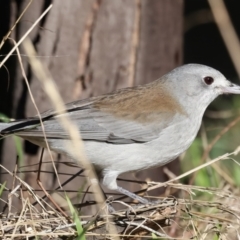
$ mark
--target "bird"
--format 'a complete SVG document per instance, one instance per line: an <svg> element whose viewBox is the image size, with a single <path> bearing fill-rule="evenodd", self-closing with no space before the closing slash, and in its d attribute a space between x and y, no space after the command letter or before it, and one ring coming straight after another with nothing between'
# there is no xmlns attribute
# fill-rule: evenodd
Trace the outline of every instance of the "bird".
<svg viewBox="0 0 240 240"><path fill-rule="evenodd" d="M174 69L160 78L147 84L121 89L114 92L66 104L66 113L58 113L54 110L49 110L41 114L41 119L43 123L48 143L51 150L69 157L74 161L79 162L66 147L71 138L58 121L59 116L66 114L77 126L84 144L84 148L88 159L93 165L102 184L109 189L117 191L144 204L149 204L148 200L117 185L117 177L121 174L127 172L133 172L164 165L175 159L190 147L199 130L205 110L216 97L223 94L240 94L240 86L231 82L219 71L211 67L199 64L187 64ZM35 116L31 118L7 123L0 123L0 134L5 136L14 134L41 147L46 147L43 133L39 117Z"/></svg>

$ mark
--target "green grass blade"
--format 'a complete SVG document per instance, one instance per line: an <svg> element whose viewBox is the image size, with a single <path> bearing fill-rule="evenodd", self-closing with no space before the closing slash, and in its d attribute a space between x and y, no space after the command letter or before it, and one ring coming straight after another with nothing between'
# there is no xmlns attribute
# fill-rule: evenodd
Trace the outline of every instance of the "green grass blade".
<svg viewBox="0 0 240 240"><path fill-rule="evenodd" d="M66 198L70 209L70 211L73 217L74 223L75 221L78 236L77 239L80 240L86 240L85 236L85 232L82 226L80 218L79 218L77 213L72 204L69 198L68 197L67 195Z"/></svg>

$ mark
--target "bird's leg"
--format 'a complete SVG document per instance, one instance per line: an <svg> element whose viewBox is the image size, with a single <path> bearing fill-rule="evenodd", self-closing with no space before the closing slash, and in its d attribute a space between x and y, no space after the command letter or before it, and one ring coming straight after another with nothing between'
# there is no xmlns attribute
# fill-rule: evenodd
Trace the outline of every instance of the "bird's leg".
<svg viewBox="0 0 240 240"><path fill-rule="evenodd" d="M131 198L132 199L139 201L141 203L146 205L147 204L152 204L152 202L144 198L137 195L136 194L129 191L121 187L117 186L117 189L116 190L121 193Z"/></svg>
<svg viewBox="0 0 240 240"><path fill-rule="evenodd" d="M103 179L102 181L103 185L104 185L109 189L117 191L124 195L125 195L131 198L132 199L136 200L141 203L146 205L147 204L151 204L151 201L148 201L148 200L137 195L123 188L118 186L116 181L117 177L119 174L119 172L115 171L108 171L110 172L105 172L103 175Z"/></svg>

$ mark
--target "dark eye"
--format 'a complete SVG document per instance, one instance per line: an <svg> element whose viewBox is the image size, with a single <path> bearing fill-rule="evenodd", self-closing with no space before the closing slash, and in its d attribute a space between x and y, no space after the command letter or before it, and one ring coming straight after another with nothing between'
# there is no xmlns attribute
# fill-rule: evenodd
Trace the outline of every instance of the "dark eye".
<svg viewBox="0 0 240 240"><path fill-rule="evenodd" d="M204 81L207 85L211 85L214 81L214 79L212 77L208 76L206 77L204 77Z"/></svg>

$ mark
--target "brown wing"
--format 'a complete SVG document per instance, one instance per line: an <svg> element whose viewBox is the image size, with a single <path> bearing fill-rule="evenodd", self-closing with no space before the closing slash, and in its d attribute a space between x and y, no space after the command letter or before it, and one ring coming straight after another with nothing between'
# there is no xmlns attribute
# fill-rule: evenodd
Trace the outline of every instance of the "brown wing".
<svg viewBox="0 0 240 240"><path fill-rule="evenodd" d="M169 125L176 114L184 114L180 106L161 88L152 88L153 83L148 85L132 88L123 89L114 93L79 101L74 102L66 105L67 113L66 113L77 126L81 134L83 140L101 141L122 144L126 144L136 142L146 142L151 141L157 138L162 130ZM62 115L51 110L42 114L42 118L44 122L45 131L47 138L69 138L68 134L64 131L57 119ZM18 135L24 137L43 137L42 129L37 118L24 121L19 125L17 124L10 129L6 129L4 133L11 132L18 132Z"/></svg>

